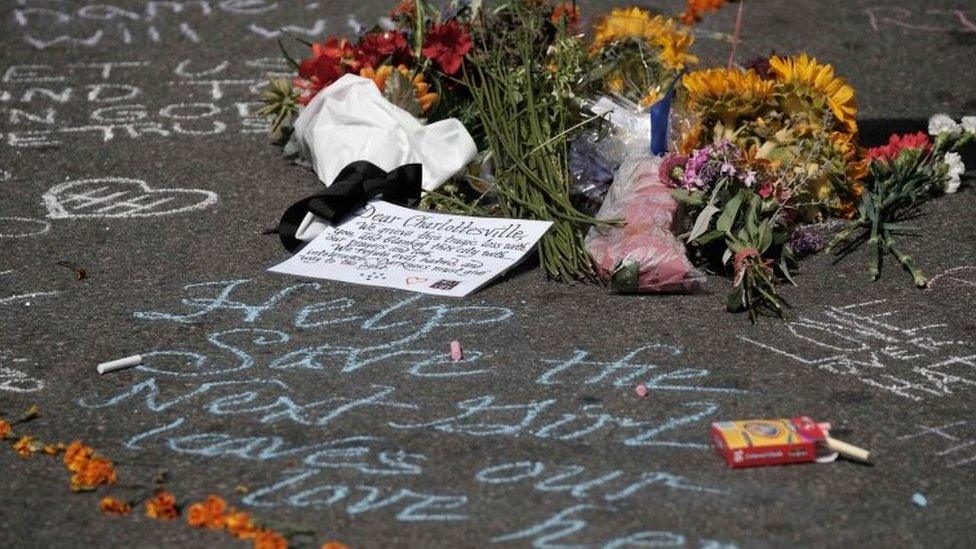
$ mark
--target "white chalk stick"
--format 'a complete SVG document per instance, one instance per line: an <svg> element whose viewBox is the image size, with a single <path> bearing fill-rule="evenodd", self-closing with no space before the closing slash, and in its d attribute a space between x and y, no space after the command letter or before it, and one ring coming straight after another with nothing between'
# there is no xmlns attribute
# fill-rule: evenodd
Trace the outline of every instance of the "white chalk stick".
<svg viewBox="0 0 976 549"><path fill-rule="evenodd" d="M142 355L134 355L131 356L103 363L97 365L97 370L99 374L103 374L115 371L132 367L142 363Z"/></svg>
<svg viewBox="0 0 976 549"><path fill-rule="evenodd" d="M870 452L867 450L833 438L829 437L825 437L825 444L826 448L833 452L836 452L848 458L864 462L870 462Z"/></svg>

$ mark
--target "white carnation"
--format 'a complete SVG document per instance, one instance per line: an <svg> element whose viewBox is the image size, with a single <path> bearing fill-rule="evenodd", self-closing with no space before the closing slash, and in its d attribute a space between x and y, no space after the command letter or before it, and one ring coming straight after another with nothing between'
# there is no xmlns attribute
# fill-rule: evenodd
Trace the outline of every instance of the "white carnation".
<svg viewBox="0 0 976 549"><path fill-rule="evenodd" d="M956 192L960 186L961 182L961 176L966 170L965 166L959 153L953 152L945 153L944 161L948 168L947 177L944 188L944 192L948 194Z"/></svg>
<svg viewBox="0 0 976 549"><path fill-rule="evenodd" d="M936 137L943 134L947 134L954 137L962 133L962 127L952 118L946 114L939 113L934 115L929 119L928 126L928 130L929 134Z"/></svg>
<svg viewBox="0 0 976 549"><path fill-rule="evenodd" d="M969 134L976 135L976 116L964 116L961 120L961 125L964 131Z"/></svg>

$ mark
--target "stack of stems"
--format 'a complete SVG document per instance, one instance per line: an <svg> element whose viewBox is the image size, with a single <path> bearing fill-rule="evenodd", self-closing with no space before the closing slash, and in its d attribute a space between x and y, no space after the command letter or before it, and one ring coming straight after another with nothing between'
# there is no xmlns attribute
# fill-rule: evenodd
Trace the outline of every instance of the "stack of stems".
<svg viewBox="0 0 976 549"><path fill-rule="evenodd" d="M570 108L549 86L537 65L545 60L545 46L539 47L540 28L524 16L520 24L509 32L510 36L494 37L496 47L486 48L484 57L474 61L465 77L483 126L496 170L494 186L503 215L511 217L554 221L554 225L539 243L539 258L547 276L557 281L594 280L594 271L584 245L584 232L595 220L580 213L571 204L569 196L568 143ZM499 44L511 44L515 51L510 51Z"/></svg>

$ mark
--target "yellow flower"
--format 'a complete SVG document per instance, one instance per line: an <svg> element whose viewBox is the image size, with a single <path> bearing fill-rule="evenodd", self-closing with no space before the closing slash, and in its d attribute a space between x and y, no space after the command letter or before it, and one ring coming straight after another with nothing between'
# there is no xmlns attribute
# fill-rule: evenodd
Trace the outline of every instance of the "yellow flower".
<svg viewBox="0 0 976 549"><path fill-rule="evenodd" d="M692 72L683 76L682 83L688 93L687 101L690 108L706 118L717 118L728 128L734 128L737 119L748 114L755 114L770 101L773 89L773 82L762 79L754 70L743 71L732 67L732 69L711 69Z"/></svg>
<svg viewBox="0 0 976 549"><path fill-rule="evenodd" d="M654 43L663 49L659 54L659 58L665 67L678 71L683 70L686 66L698 63L698 57L686 52L694 44L694 36L683 30L675 30L669 26L666 30L654 38Z"/></svg>
<svg viewBox="0 0 976 549"><path fill-rule="evenodd" d="M171 520L177 518L178 514L175 497L171 492L161 490L156 492L154 497L146 501L146 516L158 520Z"/></svg>
<svg viewBox="0 0 976 549"><path fill-rule="evenodd" d="M599 51L609 44L621 40L631 38L641 38L651 41L673 25L672 21L637 7L613 9L594 26L594 42L591 51Z"/></svg>
<svg viewBox="0 0 976 549"><path fill-rule="evenodd" d="M834 68L828 64L819 64L815 58L803 54L795 57L782 57L774 56L770 58L770 67L778 82L787 86L787 91L814 96L821 96L827 103L838 123L849 133L853 134L857 132L856 116L857 108L854 89L842 79L835 76Z"/></svg>
<svg viewBox="0 0 976 549"><path fill-rule="evenodd" d="M107 514L120 515L128 515L131 511L131 505L112 497L103 497L100 502L100 507L101 511Z"/></svg>

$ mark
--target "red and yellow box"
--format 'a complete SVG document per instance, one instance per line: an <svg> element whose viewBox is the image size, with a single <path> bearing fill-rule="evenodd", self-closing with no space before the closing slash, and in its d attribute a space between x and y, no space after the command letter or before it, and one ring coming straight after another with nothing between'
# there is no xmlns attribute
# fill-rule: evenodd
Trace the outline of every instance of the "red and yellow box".
<svg viewBox="0 0 976 549"><path fill-rule="evenodd" d="M808 417L798 417L791 419L755 420L716 422L711 425L711 435L712 443L731 468L814 462L818 456L818 445L825 440L826 434L821 426Z"/></svg>

